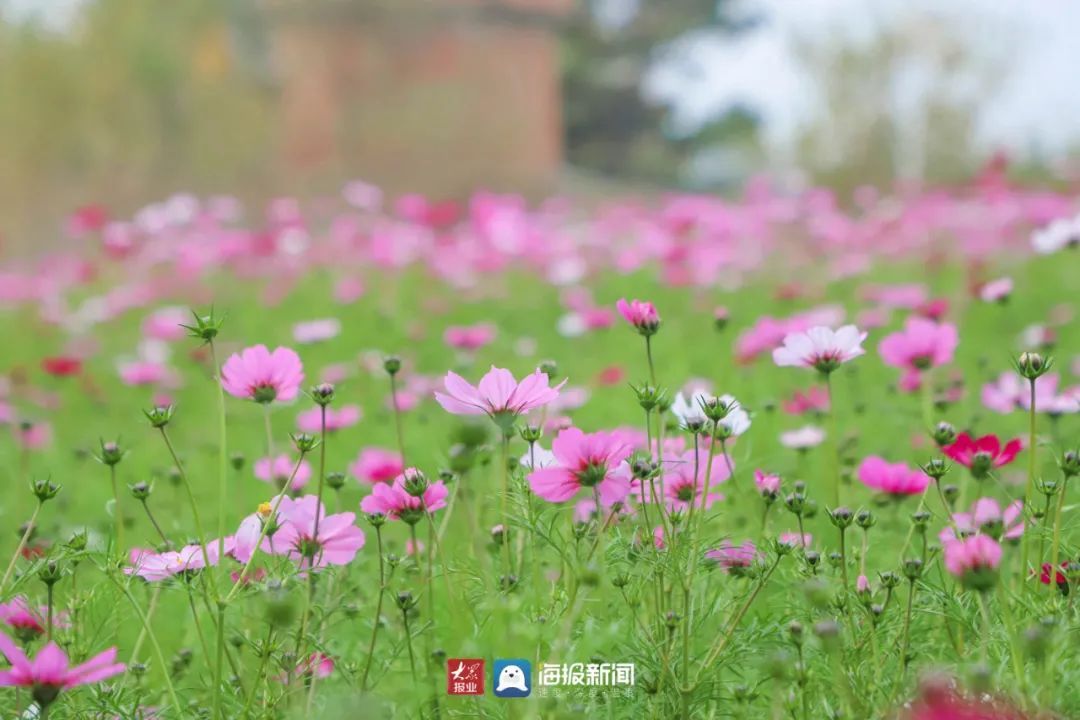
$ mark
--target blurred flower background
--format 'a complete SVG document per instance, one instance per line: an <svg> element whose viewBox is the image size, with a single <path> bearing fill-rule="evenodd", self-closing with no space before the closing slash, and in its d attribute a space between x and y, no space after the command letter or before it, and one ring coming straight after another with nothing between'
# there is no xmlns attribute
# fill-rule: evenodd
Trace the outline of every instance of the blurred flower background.
<svg viewBox="0 0 1080 720"><path fill-rule="evenodd" d="M675 188L723 192L763 172L793 185L822 181L844 191L863 184L940 184L964 180L989 163L1046 184L1075 177L1074 151L1080 141L1080 94L1074 92L1074 69L1080 65L1080 4L1066 0L936 0L307 0L188 0L166 4L127 0L0 0L0 232L6 253L63 242L63 229L40 224L89 202L119 214L172 192L320 195L358 177L392 193L421 192L453 200L482 187L540 197L562 193L598 198Z"/></svg>

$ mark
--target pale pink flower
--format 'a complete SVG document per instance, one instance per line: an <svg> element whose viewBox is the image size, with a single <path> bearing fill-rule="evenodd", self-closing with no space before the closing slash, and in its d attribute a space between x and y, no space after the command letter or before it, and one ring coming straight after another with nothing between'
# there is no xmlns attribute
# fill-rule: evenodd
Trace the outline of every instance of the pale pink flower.
<svg viewBox="0 0 1080 720"><path fill-rule="evenodd" d="M722 494L712 492L717 486L729 479L730 473L728 462L722 455L714 454L711 473L708 470L709 452L703 448L699 448L696 461L697 477L695 478L695 465L694 450L692 449L669 461L665 456L664 490L668 507L673 511L687 511L692 505L699 508L710 508L714 503L725 499ZM642 486L640 490L643 501L651 501L649 486ZM707 474L709 487L705 487Z"/></svg>
<svg viewBox="0 0 1080 720"><path fill-rule="evenodd" d="M856 586L856 591L860 594L869 594L871 591L870 582L866 575L861 574L857 577Z"/></svg>
<svg viewBox="0 0 1080 720"><path fill-rule="evenodd" d="M326 417L325 422L327 432L333 432L352 426L360 421L362 414L360 407L356 405L344 405L339 408L334 408L329 406L325 408ZM322 427L322 408L316 407L299 413L297 417L297 426L300 431L312 434L320 434Z"/></svg>
<svg viewBox="0 0 1080 720"><path fill-rule="evenodd" d="M23 640L32 639L46 632L48 606L31 607L25 597L20 595L15 597L7 603L0 603L0 621L12 628L19 639ZM69 627L68 613L61 611L54 611L53 626L65 628Z"/></svg>
<svg viewBox="0 0 1080 720"><path fill-rule="evenodd" d="M861 345L867 334L858 330L854 325L845 325L835 331L825 326L816 326L804 332L791 333L784 337L783 346L775 349L773 353L774 362L779 366L786 366L814 368L824 373L833 372L839 365L866 353Z"/></svg>
<svg viewBox="0 0 1080 720"><path fill-rule="evenodd" d="M556 399L565 381L553 388L549 386L548 376L538 370L526 376L518 383L508 370L492 366L475 388L454 372L448 372L444 380L446 393L435 391L435 398L444 409L453 414L470 415L486 414L494 419L511 419L528 411L545 405Z"/></svg>
<svg viewBox="0 0 1080 720"><path fill-rule="evenodd" d="M124 384L131 386L154 385L169 383L173 381L175 377L171 369L163 363L153 361L138 360L120 364L118 370L120 376Z"/></svg>
<svg viewBox="0 0 1080 720"><path fill-rule="evenodd" d="M880 457L876 456L869 456L861 464L858 469L858 479L867 487L895 497L918 494L924 492L932 480L920 470L909 468L905 463L889 463Z"/></svg>
<svg viewBox="0 0 1080 720"><path fill-rule="evenodd" d="M879 353L887 365L916 373L951 362L958 343L958 334L955 326L948 323L940 324L928 319L912 316L907 319L903 330L890 334L883 339L879 347Z"/></svg>
<svg viewBox="0 0 1080 720"><path fill-rule="evenodd" d="M635 299L628 302L625 298L617 300L616 307L622 317L643 335L652 335L658 330L661 319L653 303Z"/></svg>
<svg viewBox="0 0 1080 720"><path fill-rule="evenodd" d="M32 422L22 421L15 426L15 438L23 448L31 450L41 449L52 442L53 434L51 425L45 421Z"/></svg>
<svg viewBox="0 0 1080 720"><path fill-rule="evenodd" d="M369 514L380 514L392 519L400 519L409 524L415 524L423 518L425 512L432 513L445 507L448 490L442 480L431 483L424 492L422 498L410 494L405 488L406 478L417 471L413 468L408 468L391 483L375 483L371 494L362 499L360 506L363 512Z"/></svg>
<svg viewBox="0 0 1080 720"><path fill-rule="evenodd" d="M779 475L767 473L759 469L755 469L753 477L755 486L759 494L775 496L779 493L781 484L781 479Z"/></svg>
<svg viewBox="0 0 1080 720"><path fill-rule="evenodd" d="M598 432L587 434L576 428L569 428L560 432L551 445L557 464L531 472L528 477L529 486L540 497L551 502L565 502L583 489L598 492L601 504L608 505L624 500L631 488L629 475L619 467L632 454L632 447L613 432Z"/></svg>
<svg viewBox="0 0 1080 720"><path fill-rule="evenodd" d="M227 392L235 397L253 400L260 403L268 403L276 401L287 402L296 398L304 378L303 367L299 357L293 350L283 347L276 348L272 353L263 344L244 349L241 353L231 355L224 364L222 370L222 385Z"/></svg>
<svg viewBox="0 0 1080 720"><path fill-rule="evenodd" d="M205 568L207 559L212 567L218 564L219 543L216 539L207 543L205 557L202 546L195 544L185 546L176 551L168 551L160 553L146 552L132 553L132 565L122 569L125 574L138 576L149 582L164 580L184 572L201 570Z"/></svg>
<svg viewBox="0 0 1080 720"><path fill-rule="evenodd" d="M360 299L364 295L365 289L363 283L359 278L351 277L342 277L335 284L333 294L335 301L340 304L350 304Z"/></svg>
<svg viewBox="0 0 1080 720"><path fill-rule="evenodd" d="M984 497L975 501L970 512L954 513L952 517L952 524L945 527L939 534L939 539L943 542L956 539L977 532L982 532L996 539L1004 538L1010 540L1018 539L1023 534L1025 526L1022 516L1023 500L1013 501L1003 509L994 498Z"/></svg>
<svg viewBox="0 0 1080 720"><path fill-rule="evenodd" d="M26 687L32 689L33 698L44 708L53 702L61 691L82 685L93 684L122 673L125 669L125 664L116 662L117 649L113 647L74 667L70 666L68 656L52 641L39 651L32 663L23 651L5 633L0 633L0 650L10 663L10 668L0 672L0 686Z"/></svg>
<svg viewBox="0 0 1080 720"><path fill-rule="evenodd" d="M341 321L335 318L326 318L296 323L293 327L293 337L296 342L302 344L311 344L330 340L338 336L341 331Z"/></svg>
<svg viewBox="0 0 1080 720"><path fill-rule="evenodd" d="M496 328L491 323L482 323L470 326L452 326L447 328L443 337L446 344L451 348L473 352L489 344L496 338Z"/></svg>
<svg viewBox="0 0 1080 720"><path fill-rule="evenodd" d="M828 392L823 386L812 386L804 392L797 390L793 392L791 397L783 402L782 407L784 412L794 415L801 415L809 412L824 413L830 409L830 400Z"/></svg>
<svg viewBox="0 0 1080 720"><path fill-rule="evenodd" d="M357 480L370 484L381 483L392 483L394 479L403 473L405 469L401 455L395 451L377 447L370 447L362 449L355 462L351 464L350 471Z"/></svg>
<svg viewBox="0 0 1080 720"><path fill-rule="evenodd" d="M279 527L273 538L273 549L275 554L286 555L295 562L301 570L323 567L327 565L344 565L350 563L365 543L364 531L355 526L355 513L349 512L326 515L323 506L315 495L307 495L297 499L283 497L280 502L278 514Z"/></svg>
<svg viewBox="0 0 1080 720"><path fill-rule="evenodd" d="M803 451L819 445L825 440L826 434L824 430L816 426L808 425L794 430L782 432L779 437L781 445L787 448Z"/></svg>
<svg viewBox="0 0 1080 720"><path fill-rule="evenodd" d="M995 303L1002 303L1006 301L1012 293L1014 285L1012 278L1008 277L1004 277L985 283L979 290L979 298L985 302Z"/></svg>
<svg viewBox="0 0 1080 720"><path fill-rule="evenodd" d="M158 309L145 319L141 328L144 337L169 342L176 341L184 338L188 331L183 325L190 320L190 313L184 308L177 306L171 306Z"/></svg>
<svg viewBox="0 0 1080 720"><path fill-rule="evenodd" d="M759 554L754 544L748 540L739 546L733 545L730 540L724 539L717 548L706 552L704 556L718 562L720 566L730 573L737 573L750 567L760 558Z"/></svg>
<svg viewBox="0 0 1080 720"><path fill-rule="evenodd" d="M813 536L807 533L801 535L796 532L785 532L778 535L778 543L792 547L799 547L808 548L812 544Z"/></svg>
<svg viewBox="0 0 1080 720"><path fill-rule="evenodd" d="M272 458L267 457L259 458L253 465L253 471L256 478L265 482L272 483L279 489L283 487L292 475L297 462L286 454L280 454ZM310 464L305 460L301 460L289 489L295 491L304 487L311 478L312 472Z"/></svg>
<svg viewBox="0 0 1080 720"><path fill-rule="evenodd" d="M943 543L944 559L945 568L953 575L962 578L972 572L991 570L996 570L1000 563L1002 552L1002 548L997 542L987 535L978 534L966 538L949 540Z"/></svg>

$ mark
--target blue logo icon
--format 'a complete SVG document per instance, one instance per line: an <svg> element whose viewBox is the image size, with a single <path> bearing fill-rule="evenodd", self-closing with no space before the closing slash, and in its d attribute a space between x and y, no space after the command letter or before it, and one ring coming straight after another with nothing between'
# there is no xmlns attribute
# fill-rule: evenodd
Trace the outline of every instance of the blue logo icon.
<svg viewBox="0 0 1080 720"><path fill-rule="evenodd" d="M530 696L532 687L531 664L528 660L520 659L496 659L493 665L494 693L495 697L512 698L522 698Z"/></svg>

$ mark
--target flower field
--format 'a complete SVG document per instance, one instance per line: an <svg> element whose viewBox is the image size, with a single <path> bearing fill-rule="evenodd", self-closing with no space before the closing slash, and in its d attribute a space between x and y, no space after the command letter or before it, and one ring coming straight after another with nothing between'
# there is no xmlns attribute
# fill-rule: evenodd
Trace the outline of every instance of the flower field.
<svg viewBox="0 0 1080 720"><path fill-rule="evenodd" d="M755 183L738 199L685 195L592 204L481 193L462 203L391 197L356 181L337 197L243 205L235 198L176 195L122 218L90 205L66 218L64 249L0 266L0 316L7 342L0 369L0 449L6 478L0 595L0 716L27 718L726 718L1004 720L1080 717L1074 636L1080 626L1080 535L1073 478L1080 473L1079 207L1074 193L1014 187L998 176L968 186L904 195L863 188L846 198L820 188L789 194Z"/></svg>

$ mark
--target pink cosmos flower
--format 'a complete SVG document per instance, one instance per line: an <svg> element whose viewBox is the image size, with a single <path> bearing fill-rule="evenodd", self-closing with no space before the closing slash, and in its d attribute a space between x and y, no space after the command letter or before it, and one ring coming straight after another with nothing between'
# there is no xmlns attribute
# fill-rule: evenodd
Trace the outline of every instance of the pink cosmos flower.
<svg viewBox="0 0 1080 720"><path fill-rule="evenodd" d="M12 628L18 638L25 642L37 637L46 631L48 607L42 606L36 609L31 607L25 597L17 596L7 603L0 603L0 621ZM68 627L68 614L64 612L54 612L54 625L60 627Z"/></svg>
<svg viewBox="0 0 1080 720"><path fill-rule="evenodd" d="M24 421L15 426L15 438L24 449L35 450L40 449L50 444L53 438L52 427L48 422L44 421L34 422Z"/></svg>
<svg viewBox="0 0 1080 720"><path fill-rule="evenodd" d="M710 508L714 503L725 499L722 494L712 492L714 488L730 478L728 463L723 456L717 455L713 457L711 474L707 470L709 452L703 448L699 448L697 459L697 478L694 477L695 463L693 448L670 461L664 472L664 490L668 507L673 511L684 511L689 509L692 503L697 508ZM641 487L641 496L643 500L651 500L648 487ZM707 473L710 487L704 488ZM665 456L665 464L669 460Z"/></svg>
<svg viewBox="0 0 1080 720"><path fill-rule="evenodd" d="M549 377L538 370L517 382L508 370L492 366L475 388L454 372L448 372L444 380L446 393L435 391L435 398L444 409L453 414L468 415L486 414L494 419L512 419L530 410L546 405L556 398L565 381L553 388L549 387Z"/></svg>
<svg viewBox="0 0 1080 720"><path fill-rule="evenodd" d="M417 471L413 468L408 468L391 483L375 483L372 493L363 499L360 506L363 512L369 514L380 514L392 519L400 519L410 524L414 524L423 518L425 512L432 513L445 507L448 490L442 481L431 483L421 497L413 496L405 490L406 478Z"/></svg>
<svg viewBox="0 0 1080 720"><path fill-rule="evenodd" d="M1007 301L1013 290L1013 280L1009 277L1004 277L985 283L979 290L979 298L985 302L992 303L1003 303Z"/></svg>
<svg viewBox="0 0 1080 720"><path fill-rule="evenodd" d="M338 408L326 406L326 431L332 432L347 428L359 422L363 413L358 405L345 405ZM297 417L297 426L300 431L317 435L321 432L322 424L322 408L317 407L299 413Z"/></svg>
<svg viewBox="0 0 1080 720"><path fill-rule="evenodd" d="M265 404L276 401L288 402L296 398L304 378L303 366L297 353L289 348L278 347L271 353L264 344L244 349L241 353L231 355L224 364L221 372L223 389L233 396Z"/></svg>
<svg viewBox="0 0 1080 720"><path fill-rule="evenodd" d="M323 506L313 494L295 500L288 497L282 498L278 510L279 527L273 538L274 553L288 556L303 570L331 565L346 565L352 561L365 542L364 532L355 525L355 513L349 512L326 515Z"/></svg>
<svg viewBox="0 0 1080 720"><path fill-rule="evenodd" d="M766 473L759 469L755 469L753 476L755 487L762 496L768 495L775 496L779 493L781 484L781 479L779 475L771 474Z"/></svg>
<svg viewBox="0 0 1080 720"><path fill-rule="evenodd" d="M784 412L794 415L801 415L809 412L824 413L828 411L830 406L829 395L825 388L816 385L810 387L804 392L796 390L789 399L783 402L782 407Z"/></svg>
<svg viewBox="0 0 1080 720"><path fill-rule="evenodd" d="M1016 500L1003 509L994 498L984 497L975 501L970 512L952 514L952 525L946 526L939 534L939 538L943 543L948 540L955 540L961 537L978 532L982 532L996 539L1002 538L1012 540L1022 536L1025 526L1022 516L1023 500Z"/></svg>
<svg viewBox="0 0 1080 720"><path fill-rule="evenodd" d="M293 327L293 337L296 342L302 344L311 344L330 340L338 336L341 331L341 321L335 318L327 318L297 323Z"/></svg>
<svg viewBox="0 0 1080 720"><path fill-rule="evenodd" d="M356 460L350 467L350 471L357 480L371 484L378 483L392 483L394 479L403 473L405 469L401 456L397 452L378 447L370 447L362 449Z"/></svg>
<svg viewBox="0 0 1080 720"><path fill-rule="evenodd" d="M813 536L807 533L801 535L796 532L784 532L777 537L780 544L787 545L791 547L799 547L808 548L812 544Z"/></svg>
<svg viewBox="0 0 1080 720"><path fill-rule="evenodd" d="M829 373L835 370L839 365L866 353L861 344L866 338L867 334L858 330L854 325L845 325L835 331L825 326L815 326L804 332L791 333L785 336L782 347L776 348L773 352L774 363L780 367L788 366L814 368L823 373Z"/></svg>
<svg viewBox="0 0 1080 720"><path fill-rule="evenodd" d="M487 322L470 326L452 326L447 328L443 337L446 344L452 348L465 351L473 352L491 343L496 335L495 327Z"/></svg>
<svg viewBox="0 0 1080 720"><path fill-rule="evenodd" d="M740 546L733 545L730 540L724 539L717 548L706 552L704 556L718 562L720 566L730 573L736 573L752 566L759 557L757 549L751 541L746 541Z"/></svg>
<svg viewBox="0 0 1080 720"><path fill-rule="evenodd" d="M182 325L190 320L189 313L186 309L178 306L171 306L158 309L146 318L141 327L143 337L169 342L180 340L187 335L187 331Z"/></svg>
<svg viewBox="0 0 1080 720"><path fill-rule="evenodd" d="M168 383L176 378L168 366L163 363L152 361L139 360L119 364L118 371L124 384L131 386L154 385Z"/></svg>
<svg viewBox="0 0 1080 720"><path fill-rule="evenodd" d="M943 543L944 563L947 570L954 576L961 578L970 573L982 570L996 570L1000 562L1002 554L1002 548L996 541L987 535L978 534L962 539L949 540Z"/></svg>
<svg viewBox="0 0 1080 720"><path fill-rule="evenodd" d="M857 577L856 586L856 591L860 594L867 594L871 592L871 588L869 580L866 575L861 574Z"/></svg>
<svg viewBox="0 0 1080 720"><path fill-rule="evenodd" d="M943 454L958 463L969 468L976 477L983 477L992 469L1006 465L1013 461L1022 448L1022 442L1019 438L1009 441L1003 448L998 437L994 435L987 435L976 439L962 431L953 443L942 449Z"/></svg>
<svg viewBox="0 0 1080 720"><path fill-rule="evenodd" d="M334 659L324 653L313 653L308 659L298 663L292 675L294 677L303 677L312 676L316 678L321 679L328 677L332 674L335 667ZM276 678L278 682L288 683L290 679L288 673L283 673Z"/></svg>
<svg viewBox="0 0 1080 720"><path fill-rule="evenodd" d="M895 497L918 494L924 492L931 482L930 478L920 470L909 468L905 463L890 463L877 456L869 456L861 464L858 469L858 479L867 487Z"/></svg>
<svg viewBox="0 0 1080 720"><path fill-rule="evenodd" d="M297 462L286 454L280 454L273 458L265 457L256 460L253 466L253 471L256 478L265 482L272 483L279 489L283 487L293 473L293 469ZM291 483L290 490L296 491L304 487L311 478L312 472L310 464L306 460L302 460Z"/></svg>
<svg viewBox="0 0 1080 720"><path fill-rule="evenodd" d="M928 319L913 316L906 320L903 330L889 334L882 341L879 347L879 352L884 361L888 365L916 374L933 367L941 366L952 361L958 342L958 334L955 326L948 323L940 324Z"/></svg>
<svg viewBox="0 0 1080 720"><path fill-rule="evenodd" d="M625 298L617 300L616 307L623 318L643 335L652 335L658 330L661 320L659 315L653 303L635 299L628 302Z"/></svg>
<svg viewBox="0 0 1080 720"><path fill-rule="evenodd" d="M632 454L632 447L614 432L598 432L587 434L576 428L569 428L561 431L551 444L557 464L536 470L529 474L528 481L533 491L540 497L551 502L565 502L582 489L597 490L602 504L610 505L625 499L631 488L629 475L620 466Z"/></svg>
<svg viewBox="0 0 1080 720"><path fill-rule="evenodd" d="M138 576L149 582L164 580L185 572L204 569L208 558L211 566L216 566L218 562L219 543L215 540L207 542L205 558L201 546L197 544L186 545L178 550L159 553L144 551L133 551L131 557L132 565L124 568L125 574Z"/></svg>
<svg viewBox="0 0 1080 720"><path fill-rule="evenodd" d="M55 643L49 642L31 662L23 651L4 633L0 633L0 650L11 665L9 669L0 671L0 686L7 686L31 688L33 698L43 708L48 707L59 695L61 691L82 685L93 684L114 676L125 670L125 664L116 662L117 649L113 647L93 657L84 663L71 667L67 656Z"/></svg>

